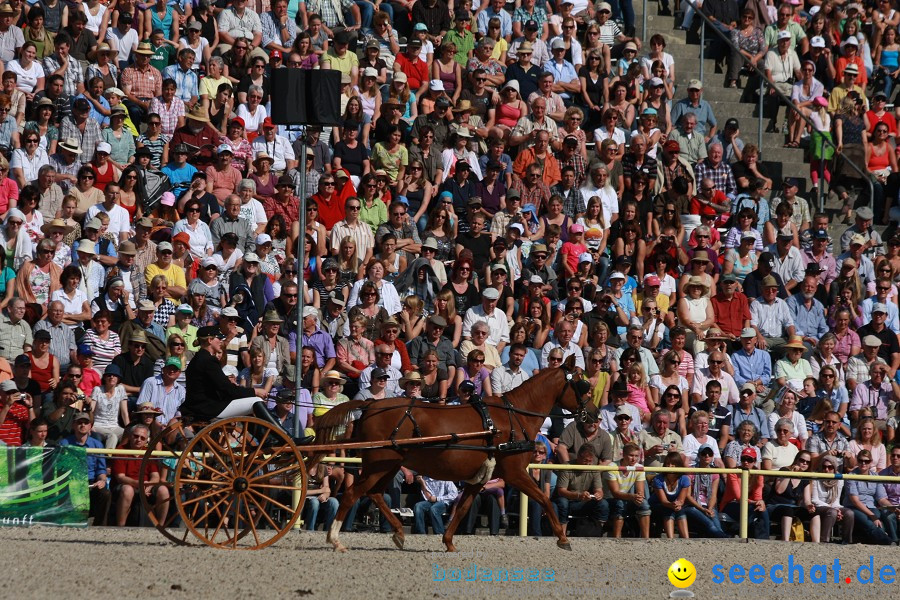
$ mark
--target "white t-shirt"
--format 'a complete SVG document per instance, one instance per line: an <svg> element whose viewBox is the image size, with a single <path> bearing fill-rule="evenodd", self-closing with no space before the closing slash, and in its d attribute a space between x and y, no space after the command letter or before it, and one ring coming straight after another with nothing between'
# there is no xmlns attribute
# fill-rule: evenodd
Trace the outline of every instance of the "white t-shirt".
<svg viewBox="0 0 900 600"><path fill-rule="evenodd" d="M39 79L45 77L44 69L38 61L33 61L29 69L25 69L21 64L18 59L9 62L6 66L6 70L16 73L17 77L16 85L19 90L26 93L33 93Z"/></svg>
<svg viewBox="0 0 900 600"><path fill-rule="evenodd" d="M39 170L42 166L48 164L49 160L46 150L39 146L35 152L33 157L29 158L26 151L22 149L17 149L13 152L12 159L10 163L10 169L21 168L25 177L26 181L30 182L37 179Z"/></svg>
<svg viewBox="0 0 900 600"><path fill-rule="evenodd" d="M255 114L251 114L246 104L240 104L237 110L237 116L243 119L245 123L245 130L249 132L255 132L259 130L264 120L267 116L267 112L264 106L260 104L257 108Z"/></svg>
<svg viewBox="0 0 900 600"><path fill-rule="evenodd" d="M660 280L661 284L660 289L660 293L669 296L677 291L677 283L674 277L673 277L667 273Z"/></svg>
<svg viewBox="0 0 900 600"><path fill-rule="evenodd" d="M682 440L683 452L684 456L688 459L688 464L693 464L696 459L697 453L702 445L693 434L689 434ZM720 451L716 442L711 436L707 436L707 440L705 444L711 447L714 452L714 459L721 459Z"/></svg>
<svg viewBox="0 0 900 600"><path fill-rule="evenodd" d="M257 224L267 222L268 218L262 205L259 201L252 197L250 201L242 205L239 216L244 219L245 219L254 225L254 229Z"/></svg>
<svg viewBox="0 0 900 600"><path fill-rule="evenodd" d="M434 53L434 46L432 42L426 39L422 45L419 56L420 60L427 63L427 56Z"/></svg>
<svg viewBox="0 0 900 600"><path fill-rule="evenodd" d="M131 231L129 214L124 208L118 205L114 205L111 210L106 210L101 202L89 208L86 214L86 221L88 221L101 212L109 214L110 220L107 231L117 236L122 233L127 233Z"/></svg>
<svg viewBox="0 0 900 600"><path fill-rule="evenodd" d="M640 62L642 67L646 72L651 73L652 65L656 60L661 60L665 69L666 77L668 77L672 67L675 63L673 56L666 52L662 52L662 56L658 59L653 59L648 56L643 57Z"/></svg>
<svg viewBox="0 0 900 600"><path fill-rule="evenodd" d="M117 49L117 59L118 63L127 63L132 53L132 49L138 44L139 38L136 30L132 27L124 34L117 28L111 28L112 36Z"/></svg>
<svg viewBox="0 0 900 600"><path fill-rule="evenodd" d="M200 37L198 47L192 47L186 37L181 37L179 40L179 47L184 48L188 48L194 51L195 53L194 61L192 67L194 69L199 69L202 63L205 50L209 45L207 38Z"/></svg>
<svg viewBox="0 0 900 600"><path fill-rule="evenodd" d="M83 308L83 303L88 301L87 297L84 291L76 287L73 298L70 299L63 289L58 289L51 294L51 301L60 301L63 305L66 314L77 314L82 312ZM70 328L74 328L74 325L69 325Z"/></svg>

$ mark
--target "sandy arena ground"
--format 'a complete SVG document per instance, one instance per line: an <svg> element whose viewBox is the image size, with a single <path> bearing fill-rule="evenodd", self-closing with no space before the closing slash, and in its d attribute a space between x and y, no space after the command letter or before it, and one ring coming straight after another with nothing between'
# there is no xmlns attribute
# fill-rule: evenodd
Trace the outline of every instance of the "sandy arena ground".
<svg viewBox="0 0 900 600"><path fill-rule="evenodd" d="M900 557L894 548L766 542L653 540L649 541L573 538L573 553L558 550L553 539L515 538L457 537L460 555L445 555L436 536L407 536L406 551L396 550L386 534L344 534L341 539L352 547L348 554L336 555L326 546L323 533L293 532L268 549L254 552L230 552L204 547L177 547L162 540L154 529L73 529L37 527L0 529L0 545L5 571L0 583L0 598L49 598L88 594L94 598L131 596L145 598L266 598L380 599L489 598L493 600L534 598L628 598L632 600L667 598L674 589L665 572L674 560L684 556L698 568L697 580L690 588L697 599L777 599L888 598L900 583L884 584L877 579L882 565L900 568ZM735 560L747 567L760 562L767 576L774 563L786 564L790 555L806 569L804 584L742 583L713 583L713 566L722 563L725 577ZM509 569L512 578L520 568L523 579L536 577L539 581L506 582L464 581L468 578L485 579L487 569ZM875 581L864 585L857 580L859 565L867 565L874 556ZM827 565L827 584L810 583L810 570L816 563ZM839 559L841 583L834 583L834 559ZM634 568L630 555L640 559L641 568ZM868 579L867 568L859 574Z"/></svg>

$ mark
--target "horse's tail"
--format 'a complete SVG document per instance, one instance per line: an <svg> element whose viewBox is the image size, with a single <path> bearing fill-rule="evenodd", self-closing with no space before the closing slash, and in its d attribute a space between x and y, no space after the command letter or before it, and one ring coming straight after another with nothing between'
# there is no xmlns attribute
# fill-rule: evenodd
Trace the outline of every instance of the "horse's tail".
<svg viewBox="0 0 900 600"><path fill-rule="evenodd" d="M353 421L358 418L360 413L368 401L355 400L342 403L332 408L324 414L315 418L313 429L315 434L315 444L330 444L349 440L352 435L353 430L351 426ZM317 464L322 458L333 453L333 451L313 453L309 458L312 464Z"/></svg>

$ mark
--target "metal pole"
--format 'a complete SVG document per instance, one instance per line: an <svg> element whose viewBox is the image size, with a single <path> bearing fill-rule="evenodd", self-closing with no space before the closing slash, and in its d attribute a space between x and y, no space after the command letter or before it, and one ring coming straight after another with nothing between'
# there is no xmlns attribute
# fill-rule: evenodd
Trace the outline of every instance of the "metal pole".
<svg viewBox="0 0 900 600"><path fill-rule="evenodd" d="M700 67L699 74L701 83L704 81L704 70L705 48L705 30L706 24L705 20L701 21L700 44Z"/></svg>
<svg viewBox="0 0 900 600"><path fill-rule="evenodd" d="M527 537L528 506L528 496L520 491L519 494L519 537Z"/></svg>
<svg viewBox="0 0 900 600"><path fill-rule="evenodd" d="M300 411L302 390L301 381L302 368L300 359L302 344L303 326L304 290L303 269L305 262L304 252L305 246L304 242L306 223L306 188L307 170L306 151L307 147L306 140L306 128L304 127L300 136L299 159L300 171L300 194L298 198L299 228L296 253L298 264L298 275L299 293L297 309L298 313L297 326L297 345L298 349L295 367L295 402L293 424L294 437L301 437Z"/></svg>
<svg viewBox="0 0 900 600"><path fill-rule="evenodd" d="M303 127L300 136L299 160L300 172L300 192L298 199L299 233L297 243L296 255L298 263L298 279L297 332L296 330L298 351L295 367L295 393L293 423L293 437L301 437L301 425L300 418L302 387L301 383L302 375L302 367L300 358L302 345L303 325L304 293L303 264L305 264L304 255L305 245L306 211L305 204L307 171L306 150L306 128ZM292 493L291 505L295 512L300 509L301 492L295 489ZM298 519L293 528L298 530L304 527L302 519Z"/></svg>
<svg viewBox="0 0 900 600"><path fill-rule="evenodd" d="M648 4L647 0L643 0L642 5L642 33L641 40L646 40L647 38L646 34L647 30L647 4Z"/></svg>
<svg viewBox="0 0 900 600"><path fill-rule="evenodd" d="M741 473L741 486L740 509L740 530L739 535L741 539L748 539L749 497L749 480L750 472L744 469Z"/></svg>
<svg viewBox="0 0 900 600"><path fill-rule="evenodd" d="M758 140L757 145L760 152L762 152L763 146L763 108L764 100L765 82L764 78L760 77L758 108L759 112L758 117Z"/></svg>

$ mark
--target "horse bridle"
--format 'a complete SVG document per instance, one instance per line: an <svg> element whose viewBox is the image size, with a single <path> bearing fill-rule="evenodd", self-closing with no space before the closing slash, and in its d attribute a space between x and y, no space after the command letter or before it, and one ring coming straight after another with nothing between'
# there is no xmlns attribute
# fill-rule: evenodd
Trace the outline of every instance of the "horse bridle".
<svg viewBox="0 0 900 600"><path fill-rule="evenodd" d="M575 373L562 366L561 369L565 372L565 376L567 383L562 389L553 403L559 404L565 392L567 387L571 388L576 398L578 405L578 409L575 415L575 419L582 424L593 423L597 421L595 417L589 414L586 408L589 401L586 397L587 391L580 391L579 384L587 383L582 380L575 377Z"/></svg>

